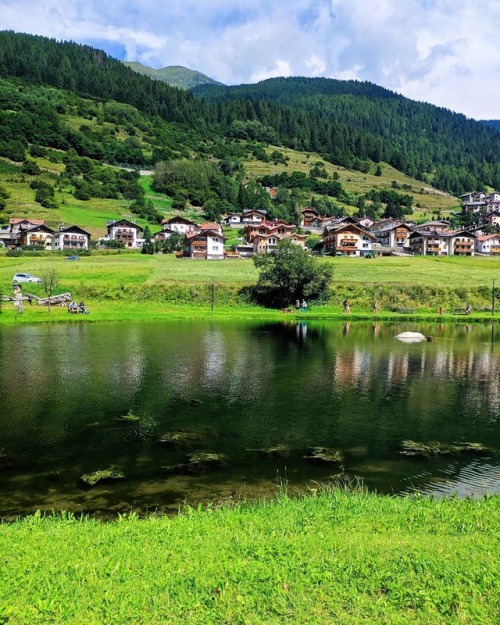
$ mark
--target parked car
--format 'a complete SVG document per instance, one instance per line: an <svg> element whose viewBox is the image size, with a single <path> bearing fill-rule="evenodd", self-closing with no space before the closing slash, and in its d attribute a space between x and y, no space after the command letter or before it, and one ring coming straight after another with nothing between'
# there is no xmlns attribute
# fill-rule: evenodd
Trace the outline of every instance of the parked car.
<svg viewBox="0 0 500 625"><path fill-rule="evenodd" d="M14 284L23 283L41 283L42 281L41 279L31 274L27 273L18 273L13 276L13 282Z"/></svg>
<svg viewBox="0 0 500 625"><path fill-rule="evenodd" d="M66 260L74 261L78 261L80 258L79 256L75 255L70 255L66 257L65 256Z"/></svg>

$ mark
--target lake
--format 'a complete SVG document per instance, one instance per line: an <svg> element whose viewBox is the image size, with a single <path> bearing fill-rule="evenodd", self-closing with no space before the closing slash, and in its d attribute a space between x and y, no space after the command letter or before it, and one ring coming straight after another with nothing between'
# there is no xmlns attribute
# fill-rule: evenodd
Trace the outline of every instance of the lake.
<svg viewBox="0 0 500 625"><path fill-rule="evenodd" d="M331 481L362 483L369 489L396 494L419 492L436 495L480 496L486 492L500 493L500 328L488 325L397 324L324 322L281 323L204 321L175 321L147 323L38 325L0 328L0 516L8 520L40 509L104 515L128 512L171 511L186 503L248 499L275 494L278 487L293 493ZM479 442L494 450L480 455L464 452L427 458L402 456L402 443L408 439L422 444ZM101 481L90 488L80 477L108 468L124 476L121 480ZM406 345L394 337L407 329L433 336L433 341Z"/></svg>

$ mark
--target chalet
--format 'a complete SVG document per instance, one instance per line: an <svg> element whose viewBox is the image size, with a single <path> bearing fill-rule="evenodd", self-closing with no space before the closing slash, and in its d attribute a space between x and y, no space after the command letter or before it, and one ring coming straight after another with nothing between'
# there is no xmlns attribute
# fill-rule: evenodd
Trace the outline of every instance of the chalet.
<svg viewBox="0 0 500 625"><path fill-rule="evenodd" d="M236 227L242 224L242 215L239 213L228 213L223 220L223 224L230 226Z"/></svg>
<svg viewBox="0 0 500 625"><path fill-rule="evenodd" d="M375 227L371 230L381 245L392 248L403 248L408 246L408 238L412 231L410 227L401 221L397 221L378 228Z"/></svg>
<svg viewBox="0 0 500 625"><path fill-rule="evenodd" d="M0 247L6 247L10 249L14 249L22 244L20 242L21 237L21 233L19 231L15 232L12 232L11 225L5 224L0 226Z"/></svg>
<svg viewBox="0 0 500 625"><path fill-rule="evenodd" d="M484 221L489 224L500 226L500 210L495 210L486 214L484 217Z"/></svg>
<svg viewBox="0 0 500 625"><path fill-rule="evenodd" d="M26 229L22 228L20 232L20 244L23 246L40 246L48 251L52 250L54 230L43 224L43 225L34 226Z"/></svg>
<svg viewBox="0 0 500 625"><path fill-rule="evenodd" d="M318 216L313 217L311 221L308 229L315 232L320 233L323 231L326 226L330 225L335 222L335 218L331 216L322 216L318 215Z"/></svg>
<svg viewBox="0 0 500 625"><path fill-rule="evenodd" d="M252 241L254 254L264 253L268 253L272 251L276 248L278 241L280 240L278 236L270 234L258 234L254 236Z"/></svg>
<svg viewBox="0 0 500 625"><path fill-rule="evenodd" d="M305 249L308 236L307 234L289 233L282 236L280 240L285 240L289 241L302 248Z"/></svg>
<svg viewBox="0 0 500 625"><path fill-rule="evenodd" d="M203 230L201 231L187 234L188 253L191 258L196 259L224 259L224 247L225 237L217 231L207 230Z"/></svg>
<svg viewBox="0 0 500 625"><path fill-rule="evenodd" d="M12 233L20 232L21 230L44 225L46 221L42 220L23 218L10 218L9 223Z"/></svg>
<svg viewBox="0 0 500 625"><path fill-rule="evenodd" d="M279 192L277 187L264 187L265 190L268 194L271 199L274 200L278 197Z"/></svg>
<svg viewBox="0 0 500 625"><path fill-rule="evenodd" d="M306 228L310 228L314 219L320 216L317 210L310 206L301 209L301 216L300 223L301 227Z"/></svg>
<svg viewBox="0 0 500 625"><path fill-rule="evenodd" d="M267 219L267 211L263 210L252 209L250 210L244 210L242 214L242 220L241 218L242 223L247 224L254 224L258 223L259 224L265 222Z"/></svg>
<svg viewBox="0 0 500 625"><path fill-rule="evenodd" d="M222 228L218 223L214 222L208 222L210 223L206 223L200 224L199 229L201 231L212 231L222 235L223 234L222 229Z"/></svg>
<svg viewBox="0 0 500 625"><path fill-rule="evenodd" d="M107 228L107 237L103 240L114 240L122 242L126 248L136 249L141 247L144 241L142 238L143 229L134 223L126 219L122 219L117 221L108 223Z"/></svg>
<svg viewBox="0 0 500 625"><path fill-rule="evenodd" d="M349 221L343 220L335 224L325 227L323 234L323 245L326 253L342 253L351 256L364 256L372 251L373 245L377 240L374 234L355 223L349 223Z"/></svg>
<svg viewBox="0 0 500 625"><path fill-rule="evenodd" d="M466 230L450 231L444 231L438 230L432 231L419 229L411 233L409 237L409 246L411 251L416 254L423 255L446 256L457 255L473 256L476 236L472 233Z"/></svg>
<svg viewBox="0 0 500 625"><path fill-rule="evenodd" d="M500 234L488 234L480 236L476 237L475 249L476 253L485 254L498 256L500 253Z"/></svg>
<svg viewBox="0 0 500 625"><path fill-rule="evenodd" d="M297 228L292 224L288 224L282 220L271 222L264 222L261 224L247 224L244 229L244 232L247 242L252 243L255 237L259 235L273 235L279 238L294 231Z"/></svg>
<svg viewBox="0 0 500 625"><path fill-rule="evenodd" d="M441 232L446 231L447 233L450 229L450 222L443 220L431 220L414 226L413 230L433 232Z"/></svg>
<svg viewBox="0 0 500 625"><path fill-rule="evenodd" d="M79 227L75 225L67 227L62 226L53 234L53 243L52 250L88 250L90 247L90 242L91 234Z"/></svg>
<svg viewBox="0 0 500 625"><path fill-rule="evenodd" d="M166 228L165 228L152 235L153 240L158 241L164 241L168 239L174 232L173 230Z"/></svg>
<svg viewBox="0 0 500 625"><path fill-rule="evenodd" d="M178 232L182 234L186 234L191 233L197 230L198 228L197 224L190 220L181 216L177 216L171 218L167 220L162 220L162 229L167 232Z"/></svg>

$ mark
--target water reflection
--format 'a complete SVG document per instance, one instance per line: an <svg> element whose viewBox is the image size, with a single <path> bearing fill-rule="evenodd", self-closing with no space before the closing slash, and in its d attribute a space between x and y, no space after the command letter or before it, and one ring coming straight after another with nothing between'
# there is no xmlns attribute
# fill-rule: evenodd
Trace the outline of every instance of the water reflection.
<svg viewBox="0 0 500 625"><path fill-rule="evenodd" d="M319 447L339 450L343 458L342 467L348 474L362 476L368 486L392 493L417 488L429 492L462 492L462 483L475 492L500 489L494 478L480 474L497 475L498 462L459 458L421 462L410 461L397 454L402 440L476 441L500 449L499 343L492 326L383 324L376 323L315 323L304 321L279 324L193 322L1 328L0 342L0 514L15 514L46 506L107 510L117 505L144 508L168 506L187 497L199 499L245 489L256 494L273 486L277 473L298 487L310 480L326 480L341 467L309 463L308 450ZM192 476L174 468L185 466L194 451L223 454L231 460L229 469ZM127 482L83 492L78 483L80 474L115 465L127 474ZM166 448L156 442L166 432L190 432L197 443ZM403 344L393 339L399 332L413 329L435 338L431 343ZM126 423L120 418L132 412L138 420Z"/></svg>

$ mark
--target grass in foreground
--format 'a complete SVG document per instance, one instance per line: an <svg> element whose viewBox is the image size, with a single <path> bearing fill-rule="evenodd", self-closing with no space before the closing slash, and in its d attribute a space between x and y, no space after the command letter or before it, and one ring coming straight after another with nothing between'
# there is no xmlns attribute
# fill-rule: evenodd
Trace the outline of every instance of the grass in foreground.
<svg viewBox="0 0 500 625"><path fill-rule="evenodd" d="M331 490L293 500L283 496L267 504L214 507L204 511L184 510L178 518L123 518L107 524L88 519L32 517L0 528L0 622L12 624L129 624L240 623L272 625L286 623L348 625L375 624L496 625L500 611L500 497L479 500L396 498Z"/></svg>

